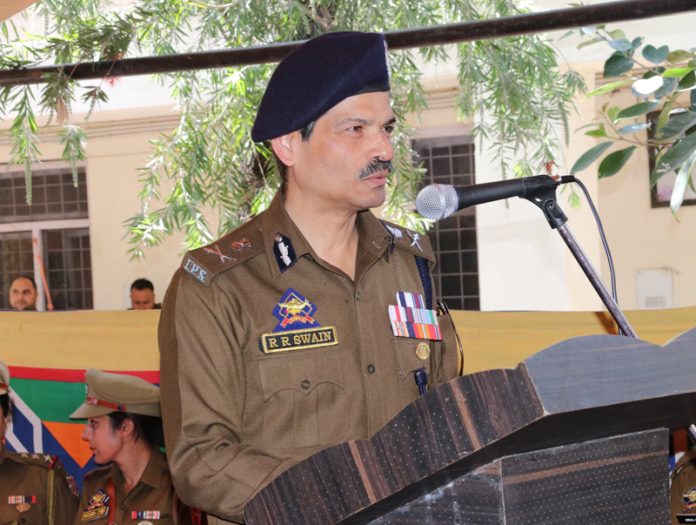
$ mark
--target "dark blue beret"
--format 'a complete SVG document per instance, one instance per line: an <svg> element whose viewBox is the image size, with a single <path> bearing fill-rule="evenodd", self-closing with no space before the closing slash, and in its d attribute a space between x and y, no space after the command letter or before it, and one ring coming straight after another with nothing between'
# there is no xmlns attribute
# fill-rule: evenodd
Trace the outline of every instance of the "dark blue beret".
<svg viewBox="0 0 696 525"><path fill-rule="evenodd" d="M349 32L336 32L322 35L309 40L289 54L279 63L270 80L259 107L252 131L252 139L256 142L272 139L302 128L318 118L344 99L362 92L389 90L389 77L386 59L386 43L383 35L375 33Z"/></svg>

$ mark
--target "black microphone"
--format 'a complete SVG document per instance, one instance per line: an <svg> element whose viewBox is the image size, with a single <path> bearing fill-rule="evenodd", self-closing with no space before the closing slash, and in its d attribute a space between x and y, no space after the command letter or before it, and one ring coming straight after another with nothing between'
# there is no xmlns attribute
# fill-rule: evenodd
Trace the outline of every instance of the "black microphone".
<svg viewBox="0 0 696 525"><path fill-rule="evenodd" d="M419 192L416 199L416 209L423 216L432 220L441 220L464 208L480 204L513 197L529 197L544 191L552 190L561 184L575 181L573 176L551 177L547 175L534 176L502 181L459 187L449 185L437 184L428 185Z"/></svg>

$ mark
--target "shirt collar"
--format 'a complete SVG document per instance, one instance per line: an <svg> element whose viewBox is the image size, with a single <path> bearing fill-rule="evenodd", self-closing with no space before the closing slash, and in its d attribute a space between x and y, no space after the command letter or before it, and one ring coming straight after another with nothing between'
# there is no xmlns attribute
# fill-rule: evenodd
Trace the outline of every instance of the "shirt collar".
<svg viewBox="0 0 696 525"><path fill-rule="evenodd" d="M163 474L166 470L166 460L164 456L158 448L153 448L152 454L140 479L136 485L144 484L157 489L168 488L163 480ZM111 467L112 473L112 478L122 487L125 482L124 477L117 464L113 462Z"/></svg>
<svg viewBox="0 0 696 525"><path fill-rule="evenodd" d="M316 261L318 259L310 244L289 216L285 208L282 197L282 191L278 190L263 217L262 224L264 247L267 257L271 275L274 279L283 272L278 263L274 250L277 234L283 235L288 238L294 250L297 260L304 255L311 255ZM357 214L356 225L359 237L359 244L358 248L360 254L369 254L369 258L380 257L389 245L389 233L371 211L363 210ZM284 271L292 271L291 267Z"/></svg>

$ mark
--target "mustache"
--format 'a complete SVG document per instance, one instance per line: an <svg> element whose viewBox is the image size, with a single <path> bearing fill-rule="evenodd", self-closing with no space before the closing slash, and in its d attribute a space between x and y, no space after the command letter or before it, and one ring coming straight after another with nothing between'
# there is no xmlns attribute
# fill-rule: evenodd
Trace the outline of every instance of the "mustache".
<svg viewBox="0 0 696 525"><path fill-rule="evenodd" d="M359 179L362 180L378 172L385 171L390 174L393 170L393 166L392 162L388 160L384 161L379 159L375 159L359 172Z"/></svg>

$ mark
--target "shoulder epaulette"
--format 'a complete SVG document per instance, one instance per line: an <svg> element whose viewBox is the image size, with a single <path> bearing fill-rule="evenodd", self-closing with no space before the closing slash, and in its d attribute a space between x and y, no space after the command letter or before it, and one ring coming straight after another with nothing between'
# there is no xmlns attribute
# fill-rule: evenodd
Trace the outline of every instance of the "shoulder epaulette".
<svg viewBox="0 0 696 525"><path fill-rule="evenodd" d="M393 238L394 247L408 252L414 255L434 262L435 258L428 236L389 222L384 220L379 220L387 231Z"/></svg>
<svg viewBox="0 0 696 525"><path fill-rule="evenodd" d="M229 234L208 245L187 253L182 262L182 269L203 285L209 286L215 276L240 264L254 256L264 251L263 237L260 227L260 223L256 220L252 220Z"/></svg>
<svg viewBox="0 0 696 525"><path fill-rule="evenodd" d="M32 453L24 452L19 454L19 456L25 463L43 467L50 470L51 469L57 468L62 466L58 456L39 453Z"/></svg>

